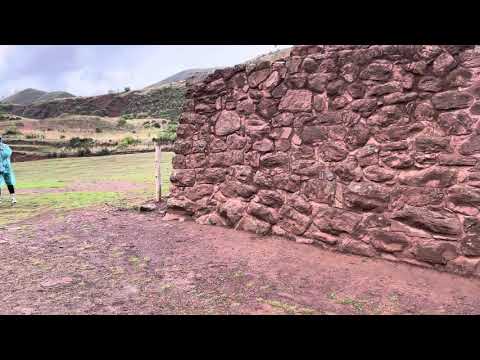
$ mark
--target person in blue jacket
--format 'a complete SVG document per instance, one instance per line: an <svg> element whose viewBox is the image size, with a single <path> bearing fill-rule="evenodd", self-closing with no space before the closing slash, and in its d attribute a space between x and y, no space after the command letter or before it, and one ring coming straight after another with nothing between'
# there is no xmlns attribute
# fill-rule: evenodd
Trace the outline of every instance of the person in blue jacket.
<svg viewBox="0 0 480 360"><path fill-rule="evenodd" d="M15 191L14 187L16 183L15 175L14 174L10 159L12 154L12 150L9 146L3 143L1 135L0 136L0 203L1 201L1 189L4 183L6 184L8 189L11 196L11 201L12 205L16 204Z"/></svg>

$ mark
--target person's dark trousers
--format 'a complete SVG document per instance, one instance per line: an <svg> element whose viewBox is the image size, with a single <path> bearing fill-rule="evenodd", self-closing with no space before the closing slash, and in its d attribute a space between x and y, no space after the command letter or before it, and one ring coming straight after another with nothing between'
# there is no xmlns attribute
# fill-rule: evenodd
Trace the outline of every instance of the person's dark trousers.
<svg viewBox="0 0 480 360"><path fill-rule="evenodd" d="M15 194L15 190L13 185L7 185L8 190L10 194ZM1 188L0 190L0 195L1 193Z"/></svg>

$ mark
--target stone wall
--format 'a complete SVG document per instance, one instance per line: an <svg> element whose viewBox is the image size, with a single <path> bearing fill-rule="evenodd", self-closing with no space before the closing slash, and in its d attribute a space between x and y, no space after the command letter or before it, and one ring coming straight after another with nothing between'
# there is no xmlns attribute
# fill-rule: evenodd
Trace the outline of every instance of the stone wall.
<svg viewBox="0 0 480 360"><path fill-rule="evenodd" d="M339 251L420 265L468 275L480 276L480 136L480 54L471 46L296 46L287 60L218 70L203 81L189 86L184 111L178 128L173 167L170 208L186 210L198 223L228 226L261 234L273 234Z"/></svg>

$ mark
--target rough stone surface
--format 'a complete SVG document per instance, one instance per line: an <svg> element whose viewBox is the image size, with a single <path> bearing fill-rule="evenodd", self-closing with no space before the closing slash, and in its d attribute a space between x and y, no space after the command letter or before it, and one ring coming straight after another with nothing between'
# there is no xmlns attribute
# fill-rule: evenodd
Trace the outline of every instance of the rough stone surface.
<svg viewBox="0 0 480 360"><path fill-rule="evenodd" d="M428 231L435 234L439 234L455 236L461 235L461 225L457 217L450 212L442 211L433 211L421 208L411 207L407 205L402 210L395 212L392 216L392 218L411 226L417 228Z"/></svg>
<svg viewBox="0 0 480 360"><path fill-rule="evenodd" d="M239 68L234 74L224 70L193 85L187 92L186 107L180 119L174 150L171 197L168 202L174 209L183 209L201 223L232 227L261 234L273 233L306 244L314 242L332 249L362 255L431 266L455 273L479 276L477 258L480 254L480 122L480 57L471 46L382 46L297 46L285 62L267 63Z"/></svg>
<svg viewBox="0 0 480 360"><path fill-rule="evenodd" d="M232 111L224 111L220 113L220 114L216 122L215 127L215 135L221 136L228 135L236 131L240 128L240 116L236 112Z"/></svg>

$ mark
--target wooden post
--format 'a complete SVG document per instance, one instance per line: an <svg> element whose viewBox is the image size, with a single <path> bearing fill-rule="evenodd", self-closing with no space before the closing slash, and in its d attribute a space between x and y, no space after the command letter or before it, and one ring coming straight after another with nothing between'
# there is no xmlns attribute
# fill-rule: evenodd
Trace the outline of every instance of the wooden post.
<svg viewBox="0 0 480 360"><path fill-rule="evenodd" d="M161 175L161 146L158 140L156 141L155 142L155 178L156 198L156 202L160 202L161 200L161 186L162 182Z"/></svg>

